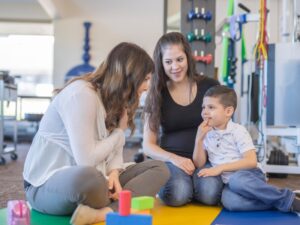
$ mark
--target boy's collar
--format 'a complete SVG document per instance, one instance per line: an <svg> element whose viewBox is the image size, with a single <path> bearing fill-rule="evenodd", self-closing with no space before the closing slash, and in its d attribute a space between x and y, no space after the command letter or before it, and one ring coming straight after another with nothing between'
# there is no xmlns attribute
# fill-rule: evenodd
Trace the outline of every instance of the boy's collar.
<svg viewBox="0 0 300 225"><path fill-rule="evenodd" d="M232 131L234 128L234 121L233 123L232 119L231 119L227 122L226 129L223 130L215 129L216 128L212 129L216 132L221 133L225 134L223 133L228 133Z"/></svg>

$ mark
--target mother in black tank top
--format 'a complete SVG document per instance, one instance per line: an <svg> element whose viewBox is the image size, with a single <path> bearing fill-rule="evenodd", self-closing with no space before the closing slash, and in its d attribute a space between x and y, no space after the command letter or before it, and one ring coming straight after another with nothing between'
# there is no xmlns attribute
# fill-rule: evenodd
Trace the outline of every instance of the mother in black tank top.
<svg viewBox="0 0 300 225"><path fill-rule="evenodd" d="M195 146L195 140L198 127L202 121L201 113L203 97L206 90L215 85L220 84L216 80L197 74L193 58L189 44L181 33L173 32L163 35L159 40L154 51L154 55L155 71L151 79L151 85L147 97L145 105L145 121L143 141L143 147L144 153L153 159L161 160L165 162L170 170L171 176L166 185L160 190L159 195L165 204L172 206L181 206L193 200L209 205L215 205L219 203L223 184L219 176L213 177L198 177L197 172L202 168L196 168L192 161L192 157ZM210 168L210 163L205 166Z"/></svg>

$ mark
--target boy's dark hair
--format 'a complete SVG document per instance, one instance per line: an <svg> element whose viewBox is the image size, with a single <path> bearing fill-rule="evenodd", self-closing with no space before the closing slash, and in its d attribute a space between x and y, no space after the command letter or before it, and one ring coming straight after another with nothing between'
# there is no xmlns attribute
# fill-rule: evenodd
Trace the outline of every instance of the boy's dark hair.
<svg viewBox="0 0 300 225"><path fill-rule="evenodd" d="M208 89L205 94L204 97L216 97L220 99L220 102L223 106L228 107L232 106L234 109L235 110L237 106L237 97L236 92L232 89L226 86L222 85L217 85Z"/></svg>

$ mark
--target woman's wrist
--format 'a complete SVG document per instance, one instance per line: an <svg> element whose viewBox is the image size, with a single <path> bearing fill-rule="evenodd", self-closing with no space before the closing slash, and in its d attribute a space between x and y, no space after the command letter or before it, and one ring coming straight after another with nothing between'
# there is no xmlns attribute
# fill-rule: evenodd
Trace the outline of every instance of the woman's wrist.
<svg viewBox="0 0 300 225"><path fill-rule="evenodd" d="M176 158L178 156L172 153L169 153L169 155L167 159L167 161L173 163L173 162Z"/></svg>
<svg viewBox="0 0 300 225"><path fill-rule="evenodd" d="M108 176L115 175L119 175L119 170L118 169L114 169L110 171L108 175Z"/></svg>

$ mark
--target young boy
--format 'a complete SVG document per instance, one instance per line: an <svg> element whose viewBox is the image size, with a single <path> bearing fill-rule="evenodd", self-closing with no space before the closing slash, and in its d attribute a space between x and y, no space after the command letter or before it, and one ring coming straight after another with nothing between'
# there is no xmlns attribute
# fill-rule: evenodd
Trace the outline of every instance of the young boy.
<svg viewBox="0 0 300 225"><path fill-rule="evenodd" d="M203 100L202 111L203 123L201 123L198 129L193 157L194 164L201 169L207 161L207 155L212 167L203 169L199 171L198 176L206 177L221 175L224 185L221 199L223 206L229 210L241 211L252 210L265 210L275 208L281 211L286 212L292 211L300 214L300 200L295 193L288 189L279 189L266 183L265 175L259 167L256 156L256 151L251 138L246 129L242 126L236 123L232 122L231 118L236 108L237 102L237 97L235 91L225 86L218 85L211 88L206 92Z"/></svg>

